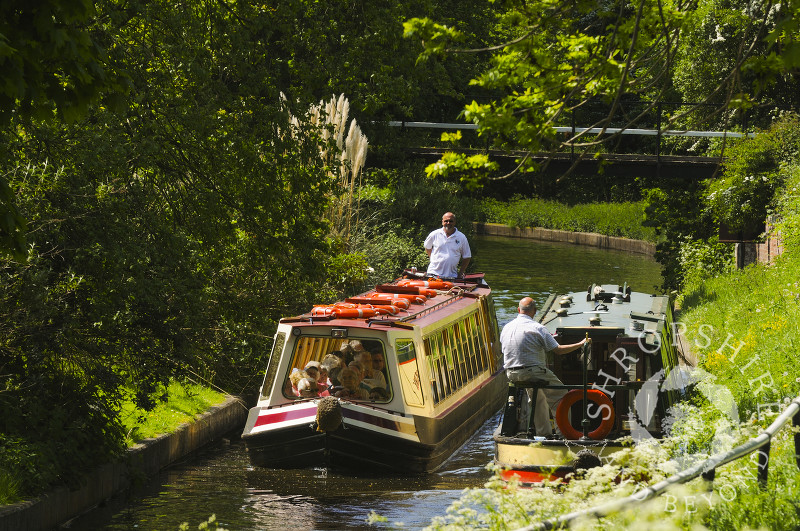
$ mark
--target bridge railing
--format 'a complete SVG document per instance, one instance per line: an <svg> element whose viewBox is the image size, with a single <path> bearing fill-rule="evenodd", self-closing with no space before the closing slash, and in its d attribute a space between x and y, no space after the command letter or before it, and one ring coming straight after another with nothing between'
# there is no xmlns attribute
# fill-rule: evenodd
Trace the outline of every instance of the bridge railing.
<svg viewBox="0 0 800 531"><path fill-rule="evenodd" d="M574 126L558 126L554 128L557 133L567 133L572 138L579 134L583 133L595 135L600 134L611 135L615 134L624 135L632 135L650 137L657 137L656 150L655 156L660 159L661 155L661 137L668 137L730 138L732 139L749 138L755 137L755 133L743 133L731 131L717 131L683 130L671 129L667 130L638 128L616 128L580 127ZM477 124L461 123L447 123L412 121L391 121L387 124L392 127L415 129L430 129L474 131L478 129ZM574 146L570 146L571 155L574 155Z"/></svg>
<svg viewBox="0 0 800 531"><path fill-rule="evenodd" d="M570 513L554 519L545 520L519 529L518 531L530 531L565 527L571 522L585 517L601 518L642 503L663 493L671 486L687 482L700 476L709 481L713 481L717 469L721 466L756 452L758 456L758 480L762 485L766 485L768 478L771 441L775 434L791 420L794 427L800 426L800 397L796 397L766 430L745 443L724 453L713 456L664 480L626 497L615 499L593 507ZM795 431L794 438L796 461L800 469L800 432Z"/></svg>

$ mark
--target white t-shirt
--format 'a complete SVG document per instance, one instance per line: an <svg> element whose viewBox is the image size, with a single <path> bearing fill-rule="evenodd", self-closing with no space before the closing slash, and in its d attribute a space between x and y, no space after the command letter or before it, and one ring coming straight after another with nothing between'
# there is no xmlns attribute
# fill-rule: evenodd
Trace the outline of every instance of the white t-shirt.
<svg viewBox="0 0 800 531"><path fill-rule="evenodd" d="M459 263L462 258L471 258L471 252L467 239L464 234L456 229L452 235L448 236L443 228L432 231L427 237L424 243L425 249L431 249L430 262L427 271L428 275L438 276L448 278L455 278L458 274L458 267Z"/></svg>

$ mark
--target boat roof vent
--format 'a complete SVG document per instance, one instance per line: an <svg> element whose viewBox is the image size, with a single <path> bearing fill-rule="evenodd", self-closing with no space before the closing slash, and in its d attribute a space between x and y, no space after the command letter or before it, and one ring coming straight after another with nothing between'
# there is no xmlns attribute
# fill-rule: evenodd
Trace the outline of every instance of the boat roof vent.
<svg viewBox="0 0 800 531"><path fill-rule="evenodd" d="M601 319L599 315L595 315L591 317L590 316L589 321L590 325L595 326L599 325L601 321Z"/></svg>

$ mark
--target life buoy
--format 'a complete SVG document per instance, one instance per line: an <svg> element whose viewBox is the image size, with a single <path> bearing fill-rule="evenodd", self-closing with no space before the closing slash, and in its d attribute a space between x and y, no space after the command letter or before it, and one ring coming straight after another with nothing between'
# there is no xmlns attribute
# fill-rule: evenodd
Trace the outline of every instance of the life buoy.
<svg viewBox="0 0 800 531"><path fill-rule="evenodd" d="M311 314L318 317L327 316L334 318L365 318L372 317L379 314L376 308L370 305L364 305L348 303L335 303L334 305L322 306L316 306L312 308Z"/></svg>
<svg viewBox="0 0 800 531"><path fill-rule="evenodd" d="M434 289L449 289L453 287L453 283L451 282L439 280L430 280L428 281L420 280L402 279L404 280L399 280L397 284L401 286L411 286L427 288Z"/></svg>
<svg viewBox="0 0 800 531"><path fill-rule="evenodd" d="M590 402L594 402L598 407L599 413L595 413L595 417L599 414L603 416L599 427L587 434L591 439L598 440L605 438L611 431L614 425L615 415L613 405L610 398L606 394L599 390L595 389L587 389L587 398ZM571 424L569 418L569 412L573 405L583 400L584 392L579 389L571 390L562 398L557 407L555 417L556 424L566 439L573 440L580 439L583 435L582 431L575 429Z"/></svg>
<svg viewBox="0 0 800 531"><path fill-rule="evenodd" d="M395 307L392 305L378 305L344 302L337 302L333 304L334 308L353 310L370 310L374 312L374 315L393 315L399 312L400 308ZM340 316L344 315L340 312L335 312Z"/></svg>
<svg viewBox="0 0 800 531"><path fill-rule="evenodd" d="M374 306L370 306L375 310L376 315L394 315L401 311L400 308L393 305L378 305Z"/></svg>
<svg viewBox="0 0 800 531"><path fill-rule="evenodd" d="M432 298L438 295L435 289L429 289L422 287L418 287L419 293L422 296L424 296L428 298Z"/></svg>
<svg viewBox="0 0 800 531"><path fill-rule="evenodd" d="M374 293L369 295L367 297L385 300L405 300L411 303L423 304L427 300L426 296L417 294L393 293Z"/></svg>
<svg viewBox="0 0 800 531"><path fill-rule="evenodd" d="M364 300L375 301L374 304L390 304L402 309L406 309L411 305L411 301L405 298L395 297L391 294L379 293L371 293L358 300Z"/></svg>

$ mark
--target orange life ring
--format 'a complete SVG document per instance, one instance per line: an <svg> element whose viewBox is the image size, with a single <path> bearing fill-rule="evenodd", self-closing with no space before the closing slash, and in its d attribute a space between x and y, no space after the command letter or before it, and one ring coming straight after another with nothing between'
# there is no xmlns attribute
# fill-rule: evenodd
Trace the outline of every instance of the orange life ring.
<svg viewBox="0 0 800 531"><path fill-rule="evenodd" d="M451 282L439 280L428 280L430 281L418 280L404 279L397 282L398 286L411 286L427 288L434 289L449 289L453 287L453 283Z"/></svg>
<svg viewBox="0 0 800 531"><path fill-rule="evenodd" d="M569 418L569 413L572 406L578 402L582 401L584 394L583 390L577 389L571 390L562 398L557 407L555 417L556 424L566 439L573 440L580 439L583 435L582 431L575 429L571 424ZM614 425L615 415L613 405L610 398L604 393L597 389L587 389L587 398L590 402L594 402L603 413L603 417L599 427L587 434L591 439L598 440L605 438L611 431Z"/></svg>
<svg viewBox="0 0 800 531"><path fill-rule="evenodd" d="M424 296L428 298L432 298L438 295L435 289L429 289L422 287L418 287L419 293L422 296Z"/></svg>
<svg viewBox="0 0 800 531"><path fill-rule="evenodd" d="M373 308L377 315L394 315L401 311L400 308L393 305L379 305L375 306L370 306Z"/></svg>
<svg viewBox="0 0 800 531"><path fill-rule="evenodd" d="M325 306L313 306L311 314L318 317L327 316L334 318L340 318L344 319L353 318L365 318L372 317L378 314L377 309L370 305L364 305L340 302L333 305Z"/></svg>
<svg viewBox="0 0 800 531"><path fill-rule="evenodd" d="M408 299L391 297L379 296L387 294L374 293L364 297L352 298L353 300L357 300L361 302L372 301L370 304L381 305L390 305L402 310L407 310L411 303Z"/></svg>
<svg viewBox="0 0 800 531"><path fill-rule="evenodd" d="M351 308L336 308L333 313L334 317L347 319L348 318L366 318L375 316L377 313L374 308L364 307L366 308L349 309Z"/></svg>
<svg viewBox="0 0 800 531"><path fill-rule="evenodd" d="M427 298L423 295L416 294L392 293L374 293L367 296L373 298L384 300L405 300L412 303L422 304L426 302Z"/></svg>
<svg viewBox="0 0 800 531"><path fill-rule="evenodd" d="M324 316L328 316L332 315L335 308L332 306L314 306L311 311L311 315L319 317Z"/></svg>

